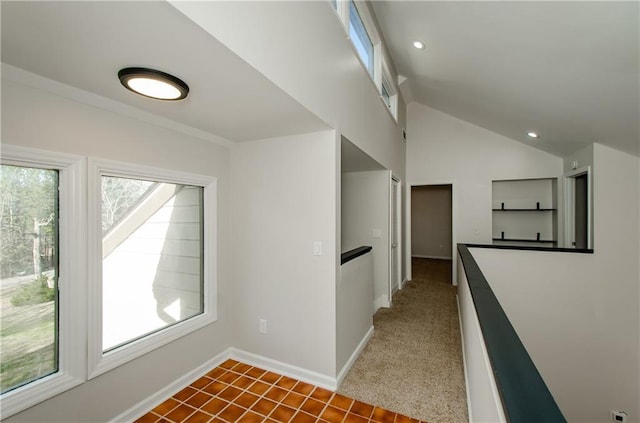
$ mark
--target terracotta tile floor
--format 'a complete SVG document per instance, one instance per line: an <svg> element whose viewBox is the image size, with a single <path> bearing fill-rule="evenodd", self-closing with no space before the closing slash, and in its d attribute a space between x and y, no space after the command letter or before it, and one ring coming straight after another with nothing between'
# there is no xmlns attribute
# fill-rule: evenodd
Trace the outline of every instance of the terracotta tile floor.
<svg viewBox="0 0 640 423"><path fill-rule="evenodd" d="M167 422L337 422L351 423L366 422L395 423L419 421L396 413L355 400L325 389L233 360L228 360L171 397L137 420L136 423Z"/></svg>

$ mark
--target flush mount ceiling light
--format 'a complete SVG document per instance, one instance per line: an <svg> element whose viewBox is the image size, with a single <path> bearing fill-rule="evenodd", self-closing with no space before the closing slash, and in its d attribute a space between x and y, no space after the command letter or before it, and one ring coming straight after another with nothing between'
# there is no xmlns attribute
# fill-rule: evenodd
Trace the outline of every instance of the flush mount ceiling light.
<svg viewBox="0 0 640 423"><path fill-rule="evenodd" d="M537 139L540 137L538 133L531 131L527 133L528 136L532 138Z"/></svg>
<svg viewBox="0 0 640 423"><path fill-rule="evenodd" d="M180 100L185 98L189 92L189 88L186 83L176 77L161 71L145 68L137 67L123 68L118 73L118 77L123 86L133 92L151 98L163 100Z"/></svg>
<svg viewBox="0 0 640 423"><path fill-rule="evenodd" d="M425 48L425 46L423 42L419 41L414 41L412 44L414 48L421 50Z"/></svg>

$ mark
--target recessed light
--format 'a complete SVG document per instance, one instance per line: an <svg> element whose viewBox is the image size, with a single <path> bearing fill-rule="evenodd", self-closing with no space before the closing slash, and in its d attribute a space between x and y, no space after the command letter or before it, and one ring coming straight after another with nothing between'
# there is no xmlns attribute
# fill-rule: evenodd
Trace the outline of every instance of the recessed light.
<svg viewBox="0 0 640 423"><path fill-rule="evenodd" d="M161 71L146 68L134 67L122 69L118 73L118 78L124 87L138 94L151 98L163 100L177 100L184 99L189 92L189 88L185 82L174 76Z"/></svg>
<svg viewBox="0 0 640 423"><path fill-rule="evenodd" d="M412 44L414 48L421 50L425 48L425 46L423 42L419 41L414 41Z"/></svg>
<svg viewBox="0 0 640 423"><path fill-rule="evenodd" d="M532 138L536 139L540 137L538 133L531 131L527 133L528 136Z"/></svg>

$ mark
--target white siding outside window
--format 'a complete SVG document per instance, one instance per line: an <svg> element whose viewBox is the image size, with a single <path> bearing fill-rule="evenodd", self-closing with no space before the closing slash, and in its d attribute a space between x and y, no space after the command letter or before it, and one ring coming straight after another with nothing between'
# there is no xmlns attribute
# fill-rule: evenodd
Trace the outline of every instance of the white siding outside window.
<svg viewBox="0 0 640 423"><path fill-rule="evenodd" d="M95 281L90 288L90 303L89 374L91 378L208 324L216 320L216 241L216 184L214 178L103 160L90 160L89 168L90 178L90 276ZM109 219L110 206L119 196L120 185L139 191L134 198L130 198L117 219ZM107 193L111 186L116 186L116 192Z"/></svg>

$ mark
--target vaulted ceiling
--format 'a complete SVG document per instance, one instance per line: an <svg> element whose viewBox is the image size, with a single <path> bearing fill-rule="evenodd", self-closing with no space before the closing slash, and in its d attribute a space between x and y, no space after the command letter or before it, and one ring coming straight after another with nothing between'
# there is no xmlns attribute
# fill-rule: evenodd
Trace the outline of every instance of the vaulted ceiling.
<svg viewBox="0 0 640 423"><path fill-rule="evenodd" d="M60 1L42 2L2 1L2 62L45 77L107 98L232 141L242 141L318 131L329 127L269 80L167 2L159 1ZM122 87L117 77L119 69L130 66L151 67L171 73L188 82L191 89L187 99L175 103L150 100L133 94Z"/></svg>
<svg viewBox="0 0 640 423"><path fill-rule="evenodd" d="M594 141L636 155L640 155L640 2L543 1L471 2L447 1L374 1L372 5L398 71L407 79L401 90L408 98L511 138L559 155L568 154ZM421 40L427 48L419 51L410 45L415 40ZM537 131L541 137L534 142L527 135L527 131Z"/></svg>
<svg viewBox="0 0 640 423"><path fill-rule="evenodd" d="M407 80L400 85L406 100L424 104L513 139L562 156L594 141L640 156L640 63L639 42L640 2L558 2L516 1L512 2L404 1L372 1L371 3L398 71ZM2 7L2 62L234 141L239 141L327 129L325 123L166 2L3 2ZM143 64L170 71L190 83L191 95L179 105L153 102L138 97L121 88L115 74L122 67ZM423 50L412 49L411 42L420 39L427 47ZM534 129L542 138L533 142L525 133Z"/></svg>

